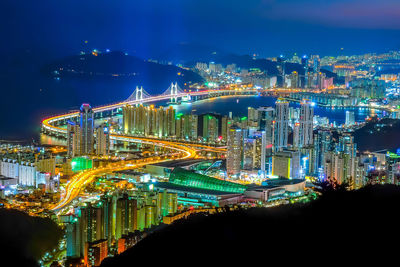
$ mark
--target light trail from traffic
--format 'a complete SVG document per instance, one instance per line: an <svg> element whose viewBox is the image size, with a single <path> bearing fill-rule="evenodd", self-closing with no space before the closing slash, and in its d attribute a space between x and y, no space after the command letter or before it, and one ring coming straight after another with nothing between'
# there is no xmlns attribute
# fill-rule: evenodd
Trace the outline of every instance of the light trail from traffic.
<svg viewBox="0 0 400 267"><path fill-rule="evenodd" d="M159 157L146 158L144 162L137 162L137 160L123 161L115 163L111 163L106 167L96 169L92 169L81 172L73 176L65 188L65 194L61 195L60 201L50 208L51 210L56 211L61 209L65 207L75 199L80 193L85 186L94 181L95 178L105 174L123 170L136 169L144 166L149 164L153 164L157 163L172 160L169 158L159 159ZM166 141L160 141L160 145L166 148L173 150L179 151L181 155L180 155L179 159L185 159L192 158L196 156L196 151L190 148L185 147L174 144L170 144Z"/></svg>
<svg viewBox="0 0 400 267"><path fill-rule="evenodd" d="M93 109L94 112L102 112L111 110L116 109L122 107L126 105L132 105L156 102L170 99L172 97L169 95L160 95L139 100L129 101L124 101L114 104L107 105L94 108ZM79 115L78 111L47 118L42 121L42 127L47 130L51 132L65 135L68 131L66 129L53 125L58 121L69 119L75 117ZM192 96L199 96L212 94L235 93L255 93L258 91L253 89L244 91L240 90L209 90L196 92L182 93L178 94L177 97L181 97L189 95ZM120 141L125 141L139 143L146 142L150 144L155 144L154 139L149 138L136 137L132 137L119 134L110 134L110 139ZM201 144L190 144L182 142L170 141L169 144L173 143L177 145L183 146L196 147L200 149L221 153L227 152L225 148L218 148ZM156 139L157 143L160 140Z"/></svg>
<svg viewBox="0 0 400 267"><path fill-rule="evenodd" d="M85 186L94 181L95 178L105 174L123 170L134 169L150 164L171 160L166 158L162 159L158 157L147 158L144 162L137 163L137 160L131 161L112 163L105 167L83 171L73 176L66 186L65 189L65 193L61 196L60 201L50 208L51 210L56 211L62 209L72 202L80 193ZM117 134L111 134L110 138L114 140L139 143L149 144L173 150L180 152L180 157L176 159L186 159L196 157L197 150L204 149L219 153L227 152L225 148L220 148L199 144L195 144L176 141L163 140L143 137L136 137ZM66 129L54 125L52 125L58 121L68 119L79 115L79 111L66 114L60 115L45 119L42 123L42 127L52 132L66 134ZM139 104L160 101L169 99L171 96L164 96L162 95L141 100L127 101L96 108L93 109L94 112L100 112L118 108L128 104ZM205 91L190 93L190 95L203 95L213 93L222 93L228 90L217 90L213 91ZM187 96L188 92L183 94L179 94L178 97Z"/></svg>

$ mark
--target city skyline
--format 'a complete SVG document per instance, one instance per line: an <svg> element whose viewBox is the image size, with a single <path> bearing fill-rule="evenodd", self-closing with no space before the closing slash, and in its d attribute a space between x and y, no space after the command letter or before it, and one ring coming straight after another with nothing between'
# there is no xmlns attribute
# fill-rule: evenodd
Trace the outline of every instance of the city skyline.
<svg viewBox="0 0 400 267"><path fill-rule="evenodd" d="M226 0L216 1L152 0L144 1L68 0L51 1L4 0L0 4L0 35L3 39L0 51L0 84L2 99L0 112L0 262L11 261L10 266L39 267L90 267L131 266L146 261L150 266L173 264L229 265L244 260L246 265L299 265L302 261L312 266L326 265L326 261L361 265L375 257L382 263L396 253L389 243L398 236L395 225L400 196L400 4L397 0ZM365 255L373 247L374 253Z"/></svg>

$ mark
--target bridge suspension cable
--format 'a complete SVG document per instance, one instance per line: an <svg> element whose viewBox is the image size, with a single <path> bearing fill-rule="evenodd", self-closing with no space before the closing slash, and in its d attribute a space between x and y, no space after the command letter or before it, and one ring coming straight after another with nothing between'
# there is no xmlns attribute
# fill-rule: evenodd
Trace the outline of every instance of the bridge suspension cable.
<svg viewBox="0 0 400 267"><path fill-rule="evenodd" d="M136 88L132 94L129 97L126 101L126 102L135 101L140 101L140 102L144 99L150 98L152 96L149 93L144 90L142 86L139 88L137 85Z"/></svg>
<svg viewBox="0 0 400 267"><path fill-rule="evenodd" d="M184 93L185 93L179 86L176 81L175 83L171 83L171 85L160 95L165 96L170 96L171 102L177 102L178 95Z"/></svg>

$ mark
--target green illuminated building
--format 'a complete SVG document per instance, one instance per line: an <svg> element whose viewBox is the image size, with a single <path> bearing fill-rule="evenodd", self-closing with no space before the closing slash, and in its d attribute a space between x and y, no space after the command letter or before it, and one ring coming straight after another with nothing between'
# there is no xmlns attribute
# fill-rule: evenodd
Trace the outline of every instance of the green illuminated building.
<svg viewBox="0 0 400 267"><path fill-rule="evenodd" d="M184 186L204 189L213 190L230 193L242 193L246 190L246 186L244 185L222 180L189 171L176 167L170 175L169 180L170 183Z"/></svg>
<svg viewBox="0 0 400 267"><path fill-rule="evenodd" d="M203 116L203 123L202 136L206 141L210 142L214 142L217 140L218 136L218 121L217 117L210 114L207 114Z"/></svg>
<svg viewBox="0 0 400 267"><path fill-rule="evenodd" d="M72 171L75 172L83 170L92 168L93 162L90 158L86 157L76 157L72 159L71 163Z"/></svg>
<svg viewBox="0 0 400 267"><path fill-rule="evenodd" d="M387 175L386 179L386 183L394 184L398 185L399 184L399 180L398 178L400 175L400 155L393 153L388 151L386 155L386 163L387 161L386 167L386 171Z"/></svg>

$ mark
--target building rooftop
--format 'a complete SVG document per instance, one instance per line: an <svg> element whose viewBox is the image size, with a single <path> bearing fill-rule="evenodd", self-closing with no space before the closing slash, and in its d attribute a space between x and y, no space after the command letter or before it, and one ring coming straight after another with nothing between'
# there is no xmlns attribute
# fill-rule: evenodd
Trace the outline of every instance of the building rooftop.
<svg viewBox="0 0 400 267"><path fill-rule="evenodd" d="M276 179L270 179L263 181L262 185L265 186L280 186L291 185L298 184L304 182L304 180L300 179L293 179L280 178Z"/></svg>
<svg viewBox="0 0 400 267"><path fill-rule="evenodd" d="M293 179L280 178L276 179L272 179L266 180L262 182L262 185L252 184L248 186L248 190L257 190L270 189L287 186L288 185L294 185L299 184L305 182L305 180L299 179Z"/></svg>
<svg viewBox="0 0 400 267"><path fill-rule="evenodd" d="M193 187L202 189L215 190L224 192L235 193L242 193L246 190L247 186L245 185L223 180L208 176L197 173L190 171L177 167L171 173L169 178L169 182L175 184L189 187Z"/></svg>
<svg viewBox="0 0 400 267"><path fill-rule="evenodd" d="M199 163L203 161L205 161L201 159L193 159L189 160L176 160L168 161L152 164L149 165L164 167L169 168L181 167L184 167Z"/></svg>
<svg viewBox="0 0 400 267"><path fill-rule="evenodd" d="M219 196L236 194L238 193L232 192L227 192L215 190L192 187L175 184L168 182L158 182L153 185L157 188L185 192L200 194L209 195Z"/></svg>

